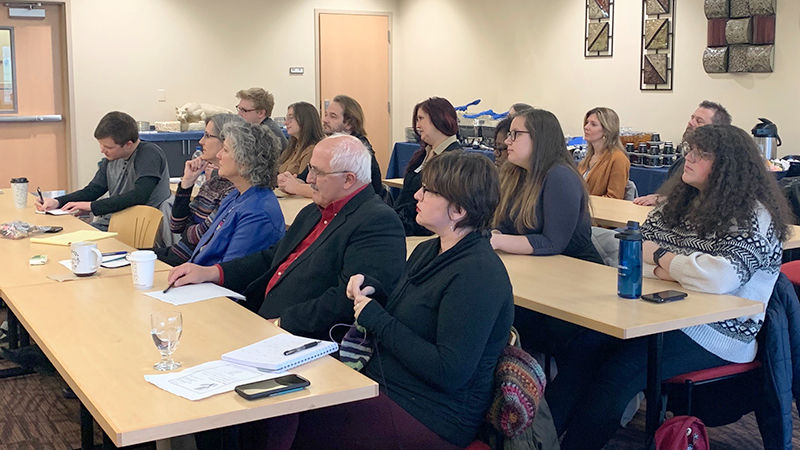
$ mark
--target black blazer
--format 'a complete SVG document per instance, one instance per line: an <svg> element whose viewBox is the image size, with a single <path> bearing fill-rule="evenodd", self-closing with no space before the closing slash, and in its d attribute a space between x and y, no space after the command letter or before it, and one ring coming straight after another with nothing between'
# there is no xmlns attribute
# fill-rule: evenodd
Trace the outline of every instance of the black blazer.
<svg viewBox="0 0 800 450"><path fill-rule="evenodd" d="M346 204L312 245L288 268L266 298L264 294L269 281L278 267L310 232L321 218L321 211L316 204L309 205L301 210L284 237L269 249L221 264L224 275L223 286L246 295L248 308L267 318L281 317L281 328L292 333L318 339L328 339L328 330L334 323L354 323L353 302L346 297L345 290L350 277L355 274L364 274L379 280L391 289L404 269L406 245L403 228L396 214L376 196L372 189L367 188L361 191Z"/></svg>

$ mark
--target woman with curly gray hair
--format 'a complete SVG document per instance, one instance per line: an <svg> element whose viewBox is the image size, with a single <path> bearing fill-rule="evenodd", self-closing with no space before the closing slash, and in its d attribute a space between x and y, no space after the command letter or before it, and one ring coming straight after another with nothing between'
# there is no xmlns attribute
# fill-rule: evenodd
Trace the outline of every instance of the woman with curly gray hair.
<svg viewBox="0 0 800 450"><path fill-rule="evenodd" d="M198 243L189 262L204 265L213 265L268 248L282 237L285 231L284 219L276 197L271 189L276 175L276 163L280 147L279 141L266 128L242 122L231 122L224 125L221 136L224 145L218 155L219 165L219 176L229 180L235 188L221 203L214 221Z"/></svg>

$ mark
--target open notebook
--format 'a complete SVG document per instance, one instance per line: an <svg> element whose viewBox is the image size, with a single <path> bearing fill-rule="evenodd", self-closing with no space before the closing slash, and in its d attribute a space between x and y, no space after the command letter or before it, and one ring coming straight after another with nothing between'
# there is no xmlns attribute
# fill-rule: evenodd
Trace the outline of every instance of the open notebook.
<svg viewBox="0 0 800 450"><path fill-rule="evenodd" d="M307 363L338 350L338 346L335 342L319 341L289 334L280 334L269 338L221 355L222 360L238 364L274 371L281 371ZM284 355L286 351L298 348L316 342L318 343L313 347L298 351L290 355Z"/></svg>

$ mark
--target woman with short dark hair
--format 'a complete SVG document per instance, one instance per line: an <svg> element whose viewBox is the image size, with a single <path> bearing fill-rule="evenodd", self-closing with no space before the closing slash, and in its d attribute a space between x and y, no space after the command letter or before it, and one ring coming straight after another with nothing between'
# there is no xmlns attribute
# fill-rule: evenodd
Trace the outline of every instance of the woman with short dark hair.
<svg viewBox="0 0 800 450"><path fill-rule="evenodd" d="M228 180L233 184L234 190L223 199L212 223L200 239L189 261L201 265L213 265L266 249L279 240L286 231L282 212L272 188L275 175L275 164L280 147L279 140L265 127L244 122L229 122L224 125L221 136L223 143L222 149L219 153L219 176Z"/></svg>
<svg viewBox="0 0 800 450"><path fill-rule="evenodd" d="M421 185L422 171L430 161L445 152L461 148L457 138L458 126L458 119L454 108L448 100L438 97L432 97L415 105L412 120L412 126L420 142L420 147L413 155L407 166L402 189L394 203L394 208L402 222L407 236L418 235L430 235L430 231L421 226L415 221L417 201L415 195Z"/></svg>
<svg viewBox="0 0 800 450"><path fill-rule="evenodd" d="M642 226L644 270L646 274L666 280L674 280L690 290L736 296L767 303L779 274L782 255L782 243L788 236L786 201L748 133L734 126L711 125L698 128L686 138L690 147L681 179L667 195L666 200L655 208ZM586 449L601 448L616 430L623 412L630 399L646 385L648 338L640 338L623 341L588 330L575 339L559 363L559 374L548 388L546 395L558 432L567 431L561 446L565 449ZM663 333L662 378L666 379L684 373L734 363L753 362L757 348L755 339L766 316L762 314L699 325Z"/></svg>
<svg viewBox="0 0 800 450"><path fill-rule="evenodd" d="M299 415L299 426L291 419L278 419L283 426L267 426L271 430L279 430L281 436L264 434L263 423L244 430L249 447L272 448L279 442L286 443L294 439L293 448L384 448L388 445L404 448L464 448L474 440L491 401L495 366L502 350L507 343L513 316L513 296L506 269L491 247L486 235L499 194L497 173L490 160L481 155L458 152L446 153L431 160L422 174L421 187L415 194L419 211L416 221L439 237L418 244L408 260L404 272L393 291L389 292L376 280L360 275L351 276L346 295L353 300L357 324L366 328L367 338L374 342L374 353L364 369L365 374L380 384L380 395L375 398L307 412Z"/></svg>

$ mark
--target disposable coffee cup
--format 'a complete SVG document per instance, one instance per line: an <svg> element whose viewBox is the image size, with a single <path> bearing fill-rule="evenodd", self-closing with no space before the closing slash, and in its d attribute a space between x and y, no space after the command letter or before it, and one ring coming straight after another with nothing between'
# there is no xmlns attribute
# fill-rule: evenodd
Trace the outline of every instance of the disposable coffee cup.
<svg viewBox="0 0 800 450"><path fill-rule="evenodd" d="M134 287L138 289L144 289L151 288L153 285L155 262L157 258L154 252L150 250L135 251L128 254L126 258L131 264L132 277Z"/></svg>
<svg viewBox="0 0 800 450"><path fill-rule="evenodd" d="M28 179L24 177L18 178L11 178L11 187L13 195L15 207L21 209L25 208L27 206L28 190Z"/></svg>

